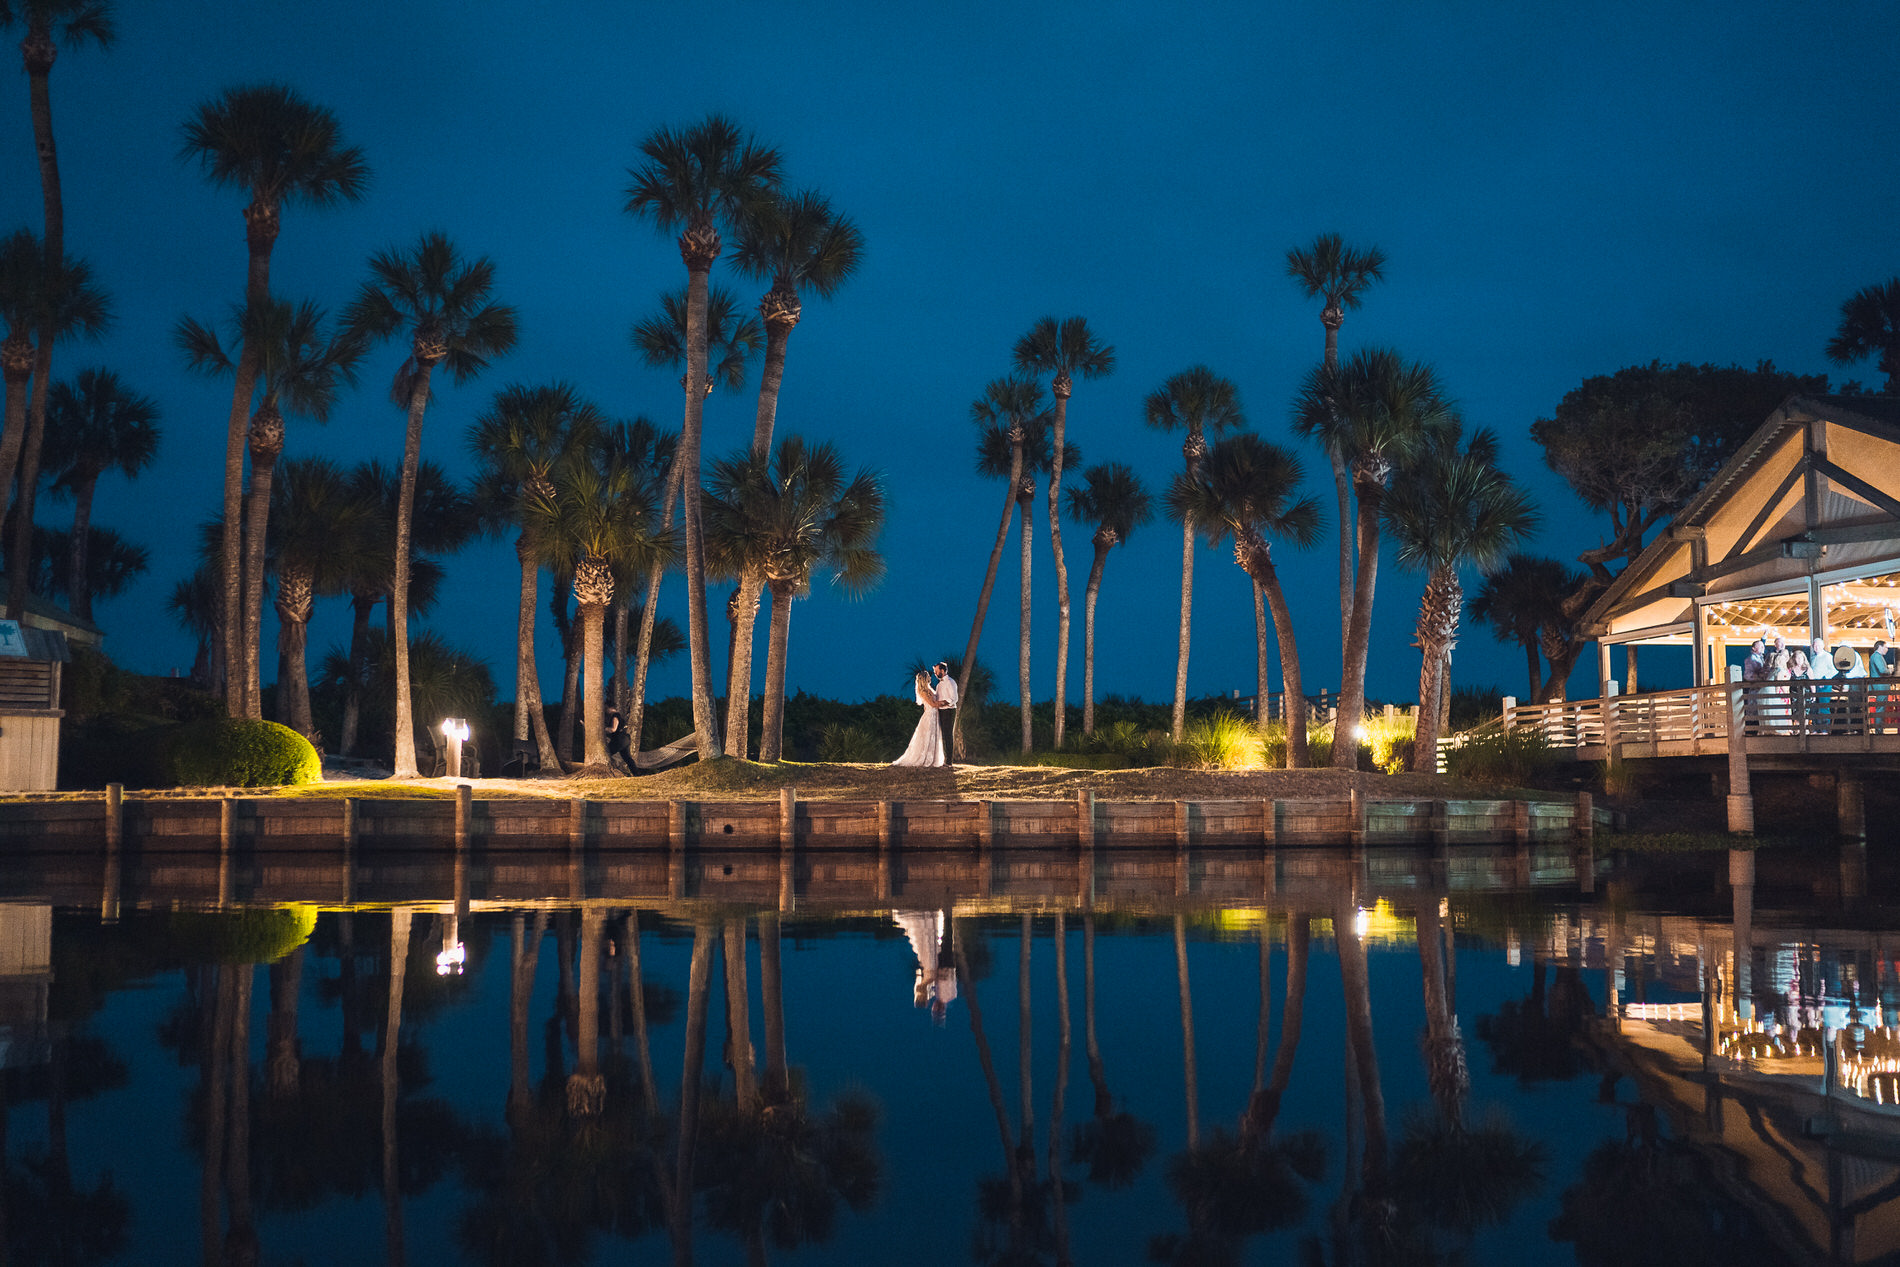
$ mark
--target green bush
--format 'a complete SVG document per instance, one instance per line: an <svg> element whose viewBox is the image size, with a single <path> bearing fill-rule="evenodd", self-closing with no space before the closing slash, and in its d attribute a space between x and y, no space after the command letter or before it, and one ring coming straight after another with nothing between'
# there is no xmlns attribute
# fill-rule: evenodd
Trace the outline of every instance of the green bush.
<svg viewBox="0 0 1900 1267"><path fill-rule="evenodd" d="M1553 760L1541 730L1519 729L1472 733L1463 745L1445 752L1446 773L1481 783L1499 785L1519 785L1532 782L1549 768Z"/></svg>
<svg viewBox="0 0 1900 1267"><path fill-rule="evenodd" d="M1263 762L1263 745L1261 737L1252 722L1233 713L1224 711L1189 723L1184 729L1182 742L1177 746L1176 757L1180 764L1206 769L1258 768Z"/></svg>
<svg viewBox="0 0 1900 1267"><path fill-rule="evenodd" d="M885 756L885 746L864 729L854 725L830 724L819 728L818 756L820 760L834 762L850 762L867 763L890 759Z"/></svg>
<svg viewBox="0 0 1900 1267"><path fill-rule="evenodd" d="M219 786L258 787L307 784L321 780L321 761L314 747L306 739L279 723L247 719L215 718L187 723L162 734L158 743L159 781L178 786Z"/></svg>
<svg viewBox="0 0 1900 1267"><path fill-rule="evenodd" d="M276 962L307 940L314 928L317 911L314 905L295 904L280 908L211 912L173 911L167 930L176 954L186 963L250 964Z"/></svg>

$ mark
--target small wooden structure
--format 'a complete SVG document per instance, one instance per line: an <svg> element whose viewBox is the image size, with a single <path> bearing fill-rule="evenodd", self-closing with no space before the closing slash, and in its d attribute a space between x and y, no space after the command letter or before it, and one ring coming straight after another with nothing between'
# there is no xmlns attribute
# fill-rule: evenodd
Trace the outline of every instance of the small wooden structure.
<svg viewBox="0 0 1900 1267"><path fill-rule="evenodd" d="M0 791L50 791L57 786L60 721L64 714L59 706L62 664L70 660L65 633L11 621L0 621Z"/></svg>

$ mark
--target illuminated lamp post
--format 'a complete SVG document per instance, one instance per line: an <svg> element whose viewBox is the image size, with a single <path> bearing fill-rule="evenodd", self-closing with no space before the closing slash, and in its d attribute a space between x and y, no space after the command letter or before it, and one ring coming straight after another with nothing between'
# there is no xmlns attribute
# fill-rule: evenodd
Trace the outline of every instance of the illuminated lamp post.
<svg viewBox="0 0 1900 1267"><path fill-rule="evenodd" d="M448 741L448 754L445 772L449 778L458 778L461 773L461 763L462 745L470 736L471 730L465 719L449 718L442 721L440 729Z"/></svg>

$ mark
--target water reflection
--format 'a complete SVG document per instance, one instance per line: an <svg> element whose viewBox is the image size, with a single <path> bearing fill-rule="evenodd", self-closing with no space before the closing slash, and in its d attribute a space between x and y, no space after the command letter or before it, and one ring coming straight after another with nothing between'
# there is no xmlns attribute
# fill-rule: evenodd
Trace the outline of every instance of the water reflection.
<svg viewBox="0 0 1900 1267"><path fill-rule="evenodd" d="M5 1247L16 1262L672 1262L1163 1263L1694 1262L1869 1261L1900 1249L1900 1121L1879 1078L1900 989L1873 882L1816 899L1804 864L1763 876L1718 856L1651 871L1570 853L1501 850L1450 856L1428 850L1036 855L511 855L322 857L127 855L118 870L116 923L100 921L102 872L90 858L12 856L0 872L0 1039L5 1043Z"/></svg>

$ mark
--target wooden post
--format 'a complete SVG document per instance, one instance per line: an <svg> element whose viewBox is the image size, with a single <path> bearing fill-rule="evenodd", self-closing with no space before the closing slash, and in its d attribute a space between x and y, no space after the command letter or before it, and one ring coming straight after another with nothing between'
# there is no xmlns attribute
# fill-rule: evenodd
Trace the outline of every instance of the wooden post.
<svg viewBox="0 0 1900 1267"><path fill-rule="evenodd" d="M1508 731L1513 728L1513 711L1517 705L1517 697L1509 696L1503 696L1501 702L1501 721L1504 730Z"/></svg>
<svg viewBox="0 0 1900 1267"><path fill-rule="evenodd" d="M1581 840L1592 841L1594 837L1594 812L1593 795L1588 791L1580 791L1576 795L1573 813L1573 834Z"/></svg>
<svg viewBox="0 0 1900 1267"><path fill-rule="evenodd" d="M342 804L343 817L342 834L342 902L347 905L354 902L354 874L359 827L358 822L358 806L355 798L344 798Z"/></svg>
<svg viewBox="0 0 1900 1267"><path fill-rule="evenodd" d="M1435 853L1442 853L1450 844L1449 812L1449 801L1440 799L1430 802L1430 837Z"/></svg>
<svg viewBox="0 0 1900 1267"><path fill-rule="evenodd" d="M878 846L881 851L888 851L892 842L892 803L888 801L877 801L875 811L875 820Z"/></svg>
<svg viewBox="0 0 1900 1267"><path fill-rule="evenodd" d="M469 843L470 825L472 814L472 787L466 783L457 783L456 790L454 836L455 845L458 850L466 850Z"/></svg>
<svg viewBox="0 0 1900 1267"><path fill-rule="evenodd" d="M986 851L994 846L994 837L995 801L980 801L976 803L978 808L978 845Z"/></svg>
<svg viewBox="0 0 1900 1267"><path fill-rule="evenodd" d="M796 794L795 787L789 785L782 788L780 792L780 845L782 851L790 851L795 847L796 827Z"/></svg>
<svg viewBox="0 0 1900 1267"><path fill-rule="evenodd" d="M578 850L584 847L585 832L586 802L581 798L571 798L569 808L568 841L570 850Z"/></svg>
<svg viewBox="0 0 1900 1267"><path fill-rule="evenodd" d="M1752 834L1754 827L1753 803L1746 746L1746 712L1745 687L1741 680L1741 666L1729 666L1728 677L1726 730L1727 734L1728 793L1726 800L1728 830L1733 834Z"/></svg>
<svg viewBox="0 0 1900 1267"><path fill-rule="evenodd" d="M1363 792L1358 786L1351 788L1349 804L1350 809L1349 844L1355 848L1363 848L1366 840L1367 808Z"/></svg>
<svg viewBox="0 0 1900 1267"><path fill-rule="evenodd" d="M675 852L683 851L687 846L689 803L677 800L668 801L668 833L669 849Z"/></svg>
<svg viewBox="0 0 1900 1267"><path fill-rule="evenodd" d="M107 785L105 797L106 825L106 842L100 916L102 923L117 923L120 914L122 877L121 849L123 841L123 823L122 784L112 783Z"/></svg>
<svg viewBox="0 0 1900 1267"><path fill-rule="evenodd" d="M1095 846L1095 796L1092 791L1084 790L1076 793L1076 840L1078 847L1086 851L1092 851Z"/></svg>
<svg viewBox="0 0 1900 1267"><path fill-rule="evenodd" d="M1529 802L1519 799L1511 802L1512 830L1514 844L1521 846L1528 845L1531 838L1531 816Z"/></svg>
<svg viewBox="0 0 1900 1267"><path fill-rule="evenodd" d="M108 783L105 789L104 804L106 845L115 850L123 843L123 785L119 783Z"/></svg>
<svg viewBox="0 0 1900 1267"><path fill-rule="evenodd" d="M230 796L221 799L220 824L220 845L218 875L218 904L222 907L227 905L233 900L234 880L233 876L235 824L237 801Z"/></svg>
<svg viewBox="0 0 1900 1267"><path fill-rule="evenodd" d="M1860 779L1843 773L1836 782L1838 833L1844 840L1866 840L1866 823L1863 785Z"/></svg>
<svg viewBox="0 0 1900 1267"><path fill-rule="evenodd" d="M1184 800L1175 800L1174 805L1174 831L1177 848L1186 849L1190 843L1190 803Z"/></svg>
<svg viewBox="0 0 1900 1267"><path fill-rule="evenodd" d="M1262 844L1268 848L1276 848L1278 843L1278 832L1280 803L1276 800L1266 799L1261 802L1262 829Z"/></svg>

